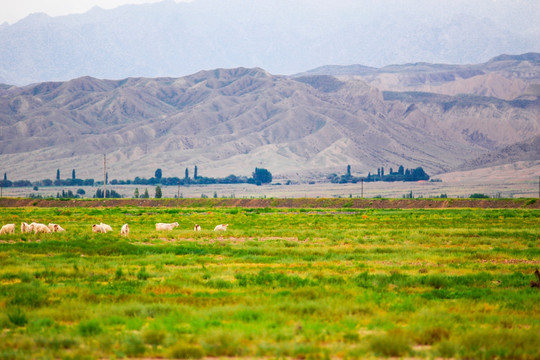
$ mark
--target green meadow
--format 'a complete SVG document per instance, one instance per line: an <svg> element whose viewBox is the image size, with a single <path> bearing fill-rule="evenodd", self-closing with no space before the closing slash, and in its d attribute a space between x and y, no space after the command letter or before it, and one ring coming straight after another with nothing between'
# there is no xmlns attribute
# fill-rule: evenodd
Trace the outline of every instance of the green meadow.
<svg viewBox="0 0 540 360"><path fill-rule="evenodd" d="M535 269L540 267L540 210L530 209L394 209L198 208L128 207L106 208L23 208L0 208L0 224L16 223L16 234L0 235L0 359L163 358L255 358L342 359L368 358L540 359L540 289L531 287ZM20 222L59 223L67 232L47 234L20 234ZM179 222L179 226L170 232L155 232L155 222ZM112 225L114 232L105 234L92 233L92 224L102 222ZM128 238L119 235L122 224L129 223L131 232ZM229 223L227 232L213 232L215 224ZM202 232L192 231L195 224L202 225Z"/></svg>

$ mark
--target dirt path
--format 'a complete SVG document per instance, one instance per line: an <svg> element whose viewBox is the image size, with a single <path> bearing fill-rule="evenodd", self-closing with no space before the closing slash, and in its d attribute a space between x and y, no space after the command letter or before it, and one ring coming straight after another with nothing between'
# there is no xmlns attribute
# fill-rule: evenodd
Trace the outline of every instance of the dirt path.
<svg viewBox="0 0 540 360"><path fill-rule="evenodd" d="M536 199L386 199L306 198L282 199L103 199L81 200L47 199L15 198L1 198L0 207L125 207L129 206L146 207L233 207L256 208L274 207L281 208L323 208L380 209L426 209L431 208L435 209L450 208L491 208L495 209L508 208L540 209L540 202Z"/></svg>

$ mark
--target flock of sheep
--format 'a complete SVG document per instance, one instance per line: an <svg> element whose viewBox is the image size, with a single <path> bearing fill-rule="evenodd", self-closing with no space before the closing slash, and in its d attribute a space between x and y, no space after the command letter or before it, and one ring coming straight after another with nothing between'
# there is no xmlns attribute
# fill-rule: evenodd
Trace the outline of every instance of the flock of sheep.
<svg viewBox="0 0 540 360"><path fill-rule="evenodd" d="M21 225L21 233L28 233L33 232L36 234L41 233L61 232L66 230L59 225L52 223L47 225L33 222L29 224L22 222ZM96 233L105 233L113 231L112 226L102 223L92 225L92 231ZM172 230L179 225L177 221L173 223L156 223L156 231L168 231ZM5 224L0 230L0 234L15 234L15 224ZM129 226L126 222L121 229L120 234L125 236L129 235ZM228 224L219 224L214 229L214 231L226 231ZM195 224L194 231L202 231L201 225Z"/></svg>
<svg viewBox="0 0 540 360"><path fill-rule="evenodd" d="M174 229L174 228L179 226L178 221L173 223L156 223L155 228L156 226L156 231L169 231ZM103 223L98 224L92 224L92 231L98 233L104 233L112 231L112 227ZM129 235L129 226L127 223L122 226L120 233L122 235ZM214 231L223 231L227 230L228 224L218 224L214 229ZM199 224L195 224L194 231L201 231L202 229Z"/></svg>
<svg viewBox="0 0 540 360"><path fill-rule="evenodd" d="M25 222L21 222L21 233L28 233L32 232L37 233L42 233L61 232L66 230L59 225L52 223L46 225L39 223L32 222L30 225ZM0 234L15 234L15 224L5 224L0 230Z"/></svg>

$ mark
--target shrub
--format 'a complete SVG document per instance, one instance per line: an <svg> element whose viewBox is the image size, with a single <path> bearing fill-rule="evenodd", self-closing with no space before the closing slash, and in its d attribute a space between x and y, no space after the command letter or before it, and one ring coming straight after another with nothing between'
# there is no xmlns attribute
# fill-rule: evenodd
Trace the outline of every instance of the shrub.
<svg viewBox="0 0 540 360"><path fill-rule="evenodd" d="M41 348L48 348L56 350L61 349L69 349L74 347L78 345L77 341L71 338L62 336L56 337L51 338L47 337L38 337L34 340L36 345Z"/></svg>
<svg viewBox="0 0 540 360"><path fill-rule="evenodd" d="M145 267L143 266L139 271L137 274L137 278L140 280L147 280L150 276L148 272L147 272Z"/></svg>
<svg viewBox="0 0 540 360"><path fill-rule="evenodd" d="M172 358L183 359L199 359L204 357L204 350L200 345L196 344L189 344L181 341L172 346L170 351L170 355Z"/></svg>
<svg viewBox="0 0 540 360"><path fill-rule="evenodd" d="M102 332L102 328L100 324L97 320L94 319L83 322L80 322L78 326L78 330L81 335L85 337L96 335L101 333Z"/></svg>
<svg viewBox="0 0 540 360"><path fill-rule="evenodd" d="M454 358L457 353L458 353L459 349L459 345L456 343L452 341L448 340L442 340L435 348L435 353L439 356L443 358Z"/></svg>
<svg viewBox="0 0 540 360"><path fill-rule="evenodd" d="M294 350L294 357L301 359L320 360L318 359L325 360L330 359L330 357L327 350L311 344L297 344Z"/></svg>
<svg viewBox="0 0 540 360"><path fill-rule="evenodd" d="M416 337L417 343L424 345L432 345L441 341L441 340L448 339L450 335L450 331L448 329L438 326L433 326L435 327L430 327L422 330Z"/></svg>
<svg viewBox="0 0 540 360"><path fill-rule="evenodd" d="M208 281L208 286L212 288L219 289L226 289L233 288L234 284L229 281L222 279L214 279L216 280L212 280Z"/></svg>
<svg viewBox="0 0 540 360"><path fill-rule="evenodd" d="M432 276L427 276L423 279L422 279L421 283L432 287L435 289L439 289L443 288L448 287L448 279L443 275L430 275Z"/></svg>
<svg viewBox="0 0 540 360"><path fill-rule="evenodd" d="M10 292L12 296L11 300L9 302L10 305L22 306L26 306L34 308L40 307L47 304L47 290L42 287L39 282L35 282L30 284L24 283L18 284L12 287Z"/></svg>
<svg viewBox="0 0 540 360"><path fill-rule="evenodd" d="M123 347L125 354L132 357L139 356L145 353L146 349L144 344L140 337L133 335L131 335L126 337L125 342Z"/></svg>
<svg viewBox="0 0 540 360"><path fill-rule="evenodd" d="M28 319L25 312L24 312L21 308L17 307L7 311L8 318L10 322L17 326L23 326L27 324L28 323Z"/></svg>
<svg viewBox="0 0 540 360"><path fill-rule="evenodd" d="M157 346L162 344L164 340L166 335L164 331L152 329L147 329L142 333L143 340L145 343L153 346Z"/></svg>
<svg viewBox="0 0 540 360"><path fill-rule="evenodd" d="M115 279L117 280L122 279L123 275L123 272L121 268L119 268L121 267L117 268L115 275Z"/></svg>
<svg viewBox="0 0 540 360"><path fill-rule="evenodd" d="M239 320L245 322L255 322L260 320L262 316L260 312L250 309L243 309L241 310L240 310L234 314L234 319Z"/></svg>
<svg viewBox="0 0 540 360"><path fill-rule="evenodd" d="M223 330L224 331L217 331L209 334L203 339L202 344L207 356L214 356L218 357L229 356L238 356L243 354L243 348L237 338L231 332L227 332Z"/></svg>
<svg viewBox="0 0 540 360"><path fill-rule="evenodd" d="M354 332L347 332L349 333L345 333L343 337L344 341L348 343L357 343L360 341L360 337L358 333Z"/></svg>
<svg viewBox="0 0 540 360"><path fill-rule="evenodd" d="M124 311L125 316L132 318L137 317L139 317L143 316L145 309L143 305L141 304L130 304L125 306Z"/></svg>
<svg viewBox="0 0 540 360"><path fill-rule="evenodd" d="M408 354L412 351L408 337L403 333L399 331L392 331L388 333L383 335L373 337L370 341L369 344L370 349L378 356L395 357L402 357Z"/></svg>

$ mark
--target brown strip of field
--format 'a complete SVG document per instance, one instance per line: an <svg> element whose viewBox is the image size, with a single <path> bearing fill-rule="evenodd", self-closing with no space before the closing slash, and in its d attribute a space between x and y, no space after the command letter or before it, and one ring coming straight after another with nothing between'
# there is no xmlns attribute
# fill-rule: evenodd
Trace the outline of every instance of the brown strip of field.
<svg viewBox="0 0 540 360"><path fill-rule="evenodd" d="M39 199L23 198L0 198L0 207L126 207L130 206L145 207L229 207L262 208L268 207L275 208L340 208L363 209L426 209L431 208L435 209L448 208L479 208L486 209L517 208L540 209L540 202L535 199L396 199L318 198L270 199L200 199L195 198L173 199L94 199L86 200Z"/></svg>

